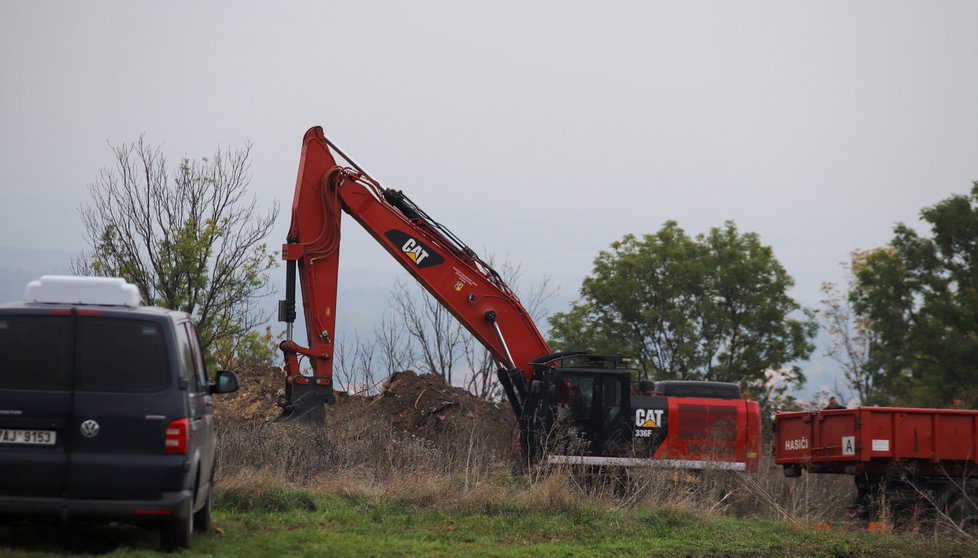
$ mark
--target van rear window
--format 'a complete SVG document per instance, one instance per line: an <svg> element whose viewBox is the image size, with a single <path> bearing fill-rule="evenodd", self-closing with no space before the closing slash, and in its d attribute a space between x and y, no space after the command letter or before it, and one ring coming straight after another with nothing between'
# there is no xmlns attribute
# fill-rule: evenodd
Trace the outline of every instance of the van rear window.
<svg viewBox="0 0 978 558"><path fill-rule="evenodd" d="M160 391L170 385L170 375L167 364L166 348L162 328L155 323L137 320L94 318L85 318L78 321L80 353L76 389L83 391L128 392L144 393Z"/></svg>
<svg viewBox="0 0 978 558"><path fill-rule="evenodd" d="M0 389L59 390L70 390L72 364L72 321L71 317L26 315L0 315Z"/></svg>

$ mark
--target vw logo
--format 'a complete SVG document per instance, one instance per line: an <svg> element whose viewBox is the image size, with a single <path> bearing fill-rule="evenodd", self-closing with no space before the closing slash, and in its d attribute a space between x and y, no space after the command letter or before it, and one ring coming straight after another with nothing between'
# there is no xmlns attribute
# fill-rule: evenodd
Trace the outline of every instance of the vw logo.
<svg viewBox="0 0 978 558"><path fill-rule="evenodd" d="M98 423L94 420L89 419L83 422L80 427L80 431L83 436L87 438L92 438L98 435L100 427Z"/></svg>

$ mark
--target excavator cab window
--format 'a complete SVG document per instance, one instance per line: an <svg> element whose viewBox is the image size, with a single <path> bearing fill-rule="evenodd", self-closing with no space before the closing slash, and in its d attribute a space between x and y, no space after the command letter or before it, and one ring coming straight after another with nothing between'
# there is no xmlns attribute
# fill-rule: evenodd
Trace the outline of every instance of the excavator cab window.
<svg viewBox="0 0 978 558"><path fill-rule="evenodd" d="M606 427L612 423L621 413L623 389L621 380L617 377L613 376L603 377L603 397L604 403L602 407L603 425Z"/></svg>
<svg viewBox="0 0 978 558"><path fill-rule="evenodd" d="M594 399L594 378L590 376L578 376L565 376L560 380L557 396L558 414L562 417L572 419L575 423L588 420L591 416L592 403Z"/></svg>
<svg viewBox="0 0 978 558"><path fill-rule="evenodd" d="M604 451L610 442L617 442L625 435L620 432L623 422L622 416L628 412L628 384L630 377L629 372L590 368L565 368L556 370L555 388L551 393L551 403L555 408L555 418L572 433L581 445L577 449L597 455Z"/></svg>

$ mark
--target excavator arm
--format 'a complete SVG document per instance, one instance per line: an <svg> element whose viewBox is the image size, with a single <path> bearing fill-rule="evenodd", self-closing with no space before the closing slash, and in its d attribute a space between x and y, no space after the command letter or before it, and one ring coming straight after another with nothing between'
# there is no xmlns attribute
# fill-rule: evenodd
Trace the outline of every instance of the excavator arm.
<svg viewBox="0 0 978 558"><path fill-rule="evenodd" d="M332 145L318 126L305 133L294 197L290 230L282 252L287 268L286 299L279 303L279 319L288 323L287 339L280 345L285 357L286 387L286 418L321 418L324 403L333 402L333 364L341 223L344 212L351 216L489 351L500 367L500 378L514 411L520 416L534 369L533 360L550 353L550 348L514 292L492 268L449 231L426 214L400 191L384 188ZM299 277L308 348L292 341L292 324L296 318L295 277ZM300 371L300 357L306 357L311 365L311 376ZM353 167L338 166L334 152Z"/></svg>

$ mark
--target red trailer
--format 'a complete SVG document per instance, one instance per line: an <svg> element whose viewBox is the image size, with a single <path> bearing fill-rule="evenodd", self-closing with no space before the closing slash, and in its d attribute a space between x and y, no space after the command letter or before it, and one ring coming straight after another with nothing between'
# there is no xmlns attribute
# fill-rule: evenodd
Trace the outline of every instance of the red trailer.
<svg viewBox="0 0 978 558"><path fill-rule="evenodd" d="M891 517L911 514L915 516L922 510L939 511L973 527L978 523L978 422L978 410L871 407L810 412L779 413L775 418L774 458L788 477L798 477L803 469L811 473L828 473L853 475L857 489L856 509L864 520L874 520L885 511L891 512Z"/></svg>

